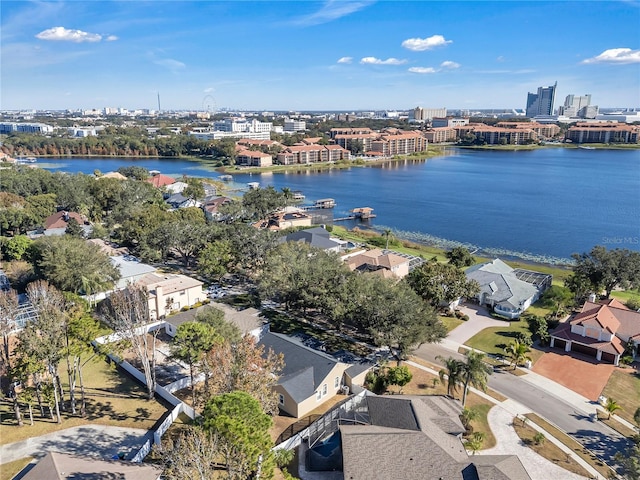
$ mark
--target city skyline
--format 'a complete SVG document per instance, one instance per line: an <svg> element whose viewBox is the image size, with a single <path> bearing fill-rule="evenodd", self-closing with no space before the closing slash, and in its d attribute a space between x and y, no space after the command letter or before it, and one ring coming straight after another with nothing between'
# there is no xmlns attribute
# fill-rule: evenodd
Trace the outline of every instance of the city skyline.
<svg viewBox="0 0 640 480"><path fill-rule="evenodd" d="M7 110L32 109L83 109L113 107L156 109L160 92L163 109L203 110L220 107L249 110L388 110L422 107L459 109L500 108L526 108L527 93L558 82L555 107L568 95L592 94L593 103L605 107L637 107L640 103L640 48L637 30L640 8L639 1L595 2L491 2L365 1L313 2L42 2L2 1L0 109Z"/></svg>

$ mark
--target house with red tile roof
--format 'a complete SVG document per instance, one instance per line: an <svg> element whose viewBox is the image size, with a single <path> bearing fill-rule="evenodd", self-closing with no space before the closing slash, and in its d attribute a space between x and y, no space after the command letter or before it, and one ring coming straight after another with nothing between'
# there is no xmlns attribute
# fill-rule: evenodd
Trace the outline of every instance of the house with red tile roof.
<svg viewBox="0 0 640 480"><path fill-rule="evenodd" d="M147 182L151 183L154 187L159 188L175 183L176 181L175 179L169 176L158 173L153 175L146 180Z"/></svg>
<svg viewBox="0 0 640 480"><path fill-rule="evenodd" d="M615 298L599 302L592 298L584 304L581 311L573 316L550 333L551 339L551 347L562 348L567 352L577 352L592 356L597 360L618 365L628 343L633 345L633 357L638 359L640 342L640 313L629 309Z"/></svg>

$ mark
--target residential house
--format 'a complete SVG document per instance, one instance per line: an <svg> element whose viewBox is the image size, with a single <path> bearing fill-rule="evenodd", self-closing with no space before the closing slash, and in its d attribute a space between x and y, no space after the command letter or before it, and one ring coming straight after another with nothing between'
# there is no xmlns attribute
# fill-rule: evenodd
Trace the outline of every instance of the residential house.
<svg viewBox="0 0 640 480"><path fill-rule="evenodd" d="M176 182L176 180L170 176L164 175L160 173L155 173L146 180L147 182L151 183L154 187L159 188L165 187L172 184Z"/></svg>
<svg viewBox="0 0 640 480"><path fill-rule="evenodd" d="M341 249L342 243L331 238L331 234L324 227L314 227L314 228L297 231L280 238L280 242L301 242L306 243L315 248L319 248L328 252L333 252L338 253Z"/></svg>
<svg viewBox="0 0 640 480"><path fill-rule="evenodd" d="M375 249L366 251L348 256L344 258L347 265L352 271L356 270L362 272L371 272L389 278L402 278L408 274L410 270L410 259L388 251L379 249Z"/></svg>
<svg viewBox="0 0 640 480"><path fill-rule="evenodd" d="M254 227L262 229L279 230L295 227L307 227L312 225L312 217L301 209L295 207L289 206L280 211L273 214L267 219L259 221L253 224Z"/></svg>
<svg viewBox="0 0 640 480"><path fill-rule="evenodd" d="M177 193L181 193L188 187L188 183L181 181L177 181L175 182L165 186L166 196L170 196Z"/></svg>
<svg viewBox="0 0 640 480"><path fill-rule="evenodd" d="M144 463L138 463L113 460L105 460L97 457L81 456L58 452L50 451L20 478L24 480L50 480L73 479L107 479L130 480L160 480L163 470L161 466Z"/></svg>
<svg viewBox="0 0 640 480"><path fill-rule="evenodd" d="M552 276L523 269L514 269L499 259L494 259L493 261L469 267L465 272L467 279L477 281L481 287L476 299L480 305L487 305L500 315L512 319L518 318L526 309L538 299L545 290L551 286Z"/></svg>
<svg viewBox="0 0 640 480"><path fill-rule="evenodd" d="M154 272L145 275L138 279L136 283L146 288L148 293L149 309L150 320L156 320L182 308L186 307L190 307L204 300L206 296L202 289L203 282L180 274L162 274Z"/></svg>
<svg viewBox="0 0 640 480"><path fill-rule="evenodd" d="M434 479L449 480L532 480L516 455L485 455L469 456L460 438L465 431L459 419L461 408L455 400L442 396L372 396L365 397L365 406L359 410L359 417L368 419L368 423L358 422L339 425L340 442L328 456L325 445L319 446L326 451L320 453L318 447L309 449L307 463L327 464L326 459L329 455L341 456L343 478L351 480L366 480L377 478L400 480Z"/></svg>
<svg viewBox="0 0 640 480"><path fill-rule="evenodd" d="M278 395L280 410L297 418L303 417L316 408L342 392L344 373L351 366L321 351L310 348L297 339L281 334L266 331L259 342L267 350L271 348L276 354L283 353L285 365L275 389Z"/></svg>
<svg viewBox="0 0 640 480"><path fill-rule="evenodd" d="M192 198L185 197L182 193L176 193L169 196L165 201L168 204L174 209L181 208L187 208L194 207L198 208L202 206L201 202Z"/></svg>
<svg viewBox="0 0 640 480"><path fill-rule="evenodd" d="M109 178L120 180L127 180L128 178L124 175L116 171L112 171L97 177L96 178L96 179Z"/></svg>
<svg viewBox="0 0 640 480"><path fill-rule="evenodd" d="M69 220L74 219L83 230L85 235L91 234L92 227L85 217L76 212L60 211L48 217L44 220L43 227L30 234L31 237L48 236L55 236L64 235L68 226Z"/></svg>
<svg viewBox="0 0 640 480"><path fill-rule="evenodd" d="M222 196L221 197L217 197L206 200L203 206L205 216L208 221L219 221L223 219L219 209L221 206L232 202L232 198Z"/></svg>
<svg viewBox="0 0 640 480"><path fill-rule="evenodd" d="M247 308L242 310L238 310L223 303L213 303L166 317L165 323L165 332L172 337L175 337L179 325L188 322L194 321L197 314L201 312L205 312L210 309L215 308L224 312L226 321L238 327L242 335L250 334L259 340L268 329L268 325L260 316L260 311L254 308Z"/></svg>
<svg viewBox="0 0 640 480"><path fill-rule="evenodd" d="M631 310L616 299L611 299L599 302L595 301L594 295L583 306L581 312L574 315L567 321L560 324L554 331L550 332L552 347L562 348L567 352L579 352L595 358L595 360L618 365L628 343L632 344L631 355L636 359L640 357L640 312Z"/></svg>
<svg viewBox="0 0 640 480"><path fill-rule="evenodd" d="M144 277L145 275L156 272L156 268L150 265L140 262L136 258L129 255L123 256L110 256L111 263L120 271L120 278L116 284L114 289L123 289L132 284L134 284Z"/></svg>

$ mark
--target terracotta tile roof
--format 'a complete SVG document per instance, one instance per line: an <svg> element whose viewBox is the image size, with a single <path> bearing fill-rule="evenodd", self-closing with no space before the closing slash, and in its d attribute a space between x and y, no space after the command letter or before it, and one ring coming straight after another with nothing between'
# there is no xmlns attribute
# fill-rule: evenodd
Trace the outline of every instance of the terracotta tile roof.
<svg viewBox="0 0 640 480"><path fill-rule="evenodd" d="M560 324L560 326L550 333L552 337L566 340L591 347L604 352L619 355L623 353L625 349L620 338L614 335L612 341L603 341L573 333L571 331L571 325L568 321L564 323Z"/></svg>
<svg viewBox="0 0 640 480"><path fill-rule="evenodd" d="M161 174L150 176L146 181L150 183L155 187L158 188L175 183L175 179L166 175Z"/></svg>
<svg viewBox="0 0 640 480"><path fill-rule="evenodd" d="M577 325L597 327L604 329L613 334L617 332L620 326L620 322L607 305L601 305L597 308L594 309L585 305L582 312L578 314L570 321L571 325ZM589 309L585 311L585 307Z"/></svg>

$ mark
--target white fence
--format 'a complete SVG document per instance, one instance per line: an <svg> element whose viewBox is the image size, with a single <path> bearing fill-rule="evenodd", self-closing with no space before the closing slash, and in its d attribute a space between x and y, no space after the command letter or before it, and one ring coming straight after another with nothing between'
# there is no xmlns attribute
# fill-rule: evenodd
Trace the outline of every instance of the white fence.
<svg viewBox="0 0 640 480"><path fill-rule="evenodd" d="M177 418L180 413L184 413L192 419L196 418L197 414L194 409L172 394L173 392L191 385L190 376L179 380L165 387L156 384L154 391L156 395L162 398L174 407L164 420L153 433L153 437L147 439L143 445L131 460L133 462L142 462L151 449L153 444L160 444L162 436ZM146 386L147 384L144 374L137 369L127 361L120 358L113 354L108 354L109 359L117 364L124 369L127 373ZM120 332L95 339L94 344L106 344L120 340L124 337ZM136 330L136 334L143 334L163 327L165 322L161 321L145 325Z"/></svg>

